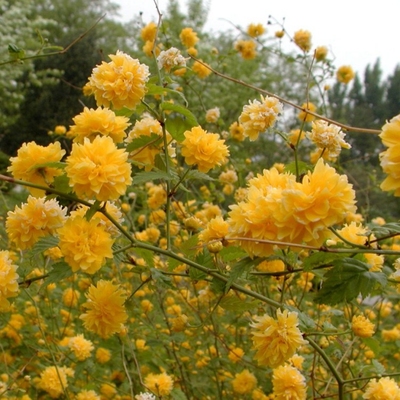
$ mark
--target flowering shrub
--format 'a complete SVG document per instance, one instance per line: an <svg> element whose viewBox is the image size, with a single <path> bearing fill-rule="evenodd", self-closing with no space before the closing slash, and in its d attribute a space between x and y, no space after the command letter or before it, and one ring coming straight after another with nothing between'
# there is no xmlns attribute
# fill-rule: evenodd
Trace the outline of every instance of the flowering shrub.
<svg viewBox="0 0 400 400"><path fill-rule="evenodd" d="M357 209L355 189L339 164L341 153L351 147L344 138L360 128L346 126L317 112L325 103L312 88L300 104L252 86L262 99L249 98L239 114L226 121L225 105L215 96L198 111L189 105L185 94L193 89L192 82L201 82L205 91L211 74L241 86L246 84L220 72L220 65L209 62L200 32L186 26L177 37L158 37L159 25L150 21L141 32L146 54L154 59L152 64L116 50L109 61L95 67L83 91L94 96L98 108L83 108L68 129L55 128L66 148L57 141L44 148L31 141L21 147L8 170L12 176L1 176L2 180L27 187L26 201L7 213L0 262L1 357L0 398L21 399L46 398L95 399L263 399L304 400L310 398L399 399L400 327L397 322L400 278L399 223L365 219ZM382 127L381 140L387 148L381 155L381 166L388 175L381 188L399 194L399 115ZM232 43L234 62L251 63L265 44L266 28L254 23L242 32L247 37ZM311 33L300 29L292 37L309 76L328 59L326 46L318 47L312 55ZM278 162L259 169L251 166L265 150L259 143L275 144L285 156ZM341 68L336 78L345 85L353 78L351 67ZM246 143L255 142L257 154L246 154ZM278 31L270 40L285 40L284 31Z"/></svg>

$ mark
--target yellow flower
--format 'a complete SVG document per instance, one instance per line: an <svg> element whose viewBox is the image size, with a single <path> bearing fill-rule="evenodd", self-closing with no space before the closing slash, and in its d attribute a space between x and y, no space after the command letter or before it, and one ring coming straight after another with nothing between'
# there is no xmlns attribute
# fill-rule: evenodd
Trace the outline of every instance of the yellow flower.
<svg viewBox="0 0 400 400"><path fill-rule="evenodd" d="M244 133L244 127L236 121L232 123L229 128L229 132L233 139L237 141L244 141L245 138Z"/></svg>
<svg viewBox="0 0 400 400"><path fill-rule="evenodd" d="M91 353L94 348L93 344L91 341L84 338L83 333L78 335L70 338L69 341L68 346L73 352L78 360L79 361L83 361L91 356Z"/></svg>
<svg viewBox="0 0 400 400"><path fill-rule="evenodd" d="M400 389L397 383L392 379L388 377L384 377L377 380L373 379L369 382L367 386L364 394L362 399L371 400L400 400Z"/></svg>
<svg viewBox="0 0 400 400"><path fill-rule="evenodd" d="M352 321L351 328L355 335L360 337L365 338L371 337L374 333L374 324L367 318L361 315L358 316L354 315L352 319Z"/></svg>
<svg viewBox="0 0 400 400"><path fill-rule="evenodd" d="M275 37L279 38L280 39L284 36L285 32L284 30L280 30L275 32Z"/></svg>
<svg viewBox="0 0 400 400"><path fill-rule="evenodd" d="M355 74L351 66L346 65L344 66L339 67L336 73L336 77L338 81L342 83L347 84L355 77Z"/></svg>
<svg viewBox="0 0 400 400"><path fill-rule="evenodd" d="M101 280L97 282L97 286L91 285L86 296L88 301L82 305L87 311L79 317L83 320L85 329L94 332L103 338L107 338L117 332L121 331L122 324L127 320L128 316L125 310L124 303L126 298L122 289L117 285L112 284L110 281Z"/></svg>
<svg viewBox="0 0 400 400"><path fill-rule="evenodd" d="M326 46L320 46L316 48L315 51L314 56L315 54L315 60L318 62L326 60L327 54L328 54L328 50Z"/></svg>
<svg viewBox="0 0 400 400"><path fill-rule="evenodd" d="M241 372L236 374L232 382L233 391L236 393L240 394L244 394L251 393L254 388L255 390L255 388L257 384L257 380L255 376L247 369L246 369Z"/></svg>
<svg viewBox="0 0 400 400"><path fill-rule="evenodd" d="M111 358L111 351L107 349L100 347L98 348L97 349L95 354L96 360L96 361L100 363L100 364L104 364L108 362Z"/></svg>
<svg viewBox="0 0 400 400"><path fill-rule="evenodd" d="M129 153L129 157L136 162L139 168L143 168L147 171L151 170L155 164L155 158L162 150L164 146L163 135L163 131L160 122L147 114L141 120L137 120L133 128L129 133L127 139L124 141L128 144L142 136L150 136L154 134L159 136L159 140L153 141L153 143L149 143L142 147L137 148ZM174 150L170 145L168 149L170 156L174 156ZM171 143L171 137L167 132L167 141Z"/></svg>
<svg viewBox="0 0 400 400"><path fill-rule="evenodd" d="M18 280L19 276L16 271L18 267L14 265L9 252L3 249L0 253L0 311L9 311L10 304L7 299L11 297L17 297L19 290Z"/></svg>
<svg viewBox="0 0 400 400"><path fill-rule="evenodd" d="M143 27L141 31L141 38L145 41L154 41L156 37L157 29L157 24L154 22L150 22L150 23Z"/></svg>
<svg viewBox="0 0 400 400"><path fill-rule="evenodd" d="M94 390L83 390L78 393L76 397L76 400L101 400L101 398L99 395L98 396Z"/></svg>
<svg viewBox="0 0 400 400"><path fill-rule="evenodd" d="M205 118L208 123L217 123L220 116L220 109L217 107L207 110Z"/></svg>
<svg viewBox="0 0 400 400"><path fill-rule="evenodd" d="M249 105L245 105L241 114L239 117L239 123L243 126L244 130L243 134L252 141L256 140L259 134L264 132L269 128L274 126L278 116L282 111L282 104L275 98L269 96L265 97L261 96L261 102L255 99L253 102L249 101Z"/></svg>
<svg viewBox="0 0 400 400"><path fill-rule="evenodd" d="M265 29L263 25L261 24L250 24L247 29L247 32L249 36L253 37L257 37L262 35L265 31Z"/></svg>
<svg viewBox="0 0 400 400"><path fill-rule="evenodd" d="M298 115L298 119L303 122L310 122L314 120L315 120L315 116L311 114L307 113L307 111L315 112L316 111L316 107L313 103L309 102L301 105L302 106L300 107L304 109L300 111Z"/></svg>
<svg viewBox="0 0 400 400"><path fill-rule="evenodd" d="M144 96L146 91L146 85L149 75L149 70L147 66L132 58L128 55L118 50L116 55L108 55L112 61L108 63L104 62L94 68L88 83L88 88L94 95L98 106L103 106L108 107L112 104L114 109L120 109L124 107L134 110Z"/></svg>
<svg viewBox="0 0 400 400"><path fill-rule="evenodd" d="M312 128L311 132L307 135L310 140L319 148L324 149L324 153L327 153L328 158L334 158L338 157L340 153L342 148L348 149L352 146L344 140L345 135L339 126L334 125L327 122L323 120L317 120L312 123Z"/></svg>
<svg viewBox="0 0 400 400"><path fill-rule="evenodd" d="M305 379L303 375L295 368L291 366L287 365L282 365L275 369L274 368L272 381L274 398L276 400L306 400L307 390Z"/></svg>
<svg viewBox="0 0 400 400"><path fill-rule="evenodd" d="M62 367L50 366L45 369L40 375L37 386L40 389L48 393L50 397L55 399L63 395L68 385L67 378L73 376L74 372L70 368Z"/></svg>
<svg viewBox="0 0 400 400"><path fill-rule="evenodd" d="M161 51L157 58L158 69L159 68L160 69L164 68L166 72L170 72L172 68L177 67L185 67L186 65L186 59L181 55L180 50L174 47L172 47L165 51Z"/></svg>
<svg viewBox="0 0 400 400"><path fill-rule="evenodd" d="M70 126L70 134L73 138L74 142L83 143L85 137L92 141L98 136L110 136L116 144L122 142L126 135L125 130L131 125L128 118L121 116L116 116L112 110L108 109L104 109L100 107L95 110L85 107L83 112L73 118L75 125Z"/></svg>
<svg viewBox="0 0 400 400"><path fill-rule="evenodd" d="M283 364L284 362L295 354L298 347L307 343L303 338L298 326L298 318L296 312L289 312L285 309L282 313L278 308L276 320L267 314L260 317L256 316L255 319L257 322L251 324L252 332L253 347L256 351L255 357L259 364L275 368Z"/></svg>
<svg viewBox="0 0 400 400"><path fill-rule="evenodd" d="M221 216L217 216L209 221L206 227L199 235L199 240L207 243L211 241L224 239L227 235L229 231L229 225Z"/></svg>
<svg viewBox="0 0 400 400"><path fill-rule="evenodd" d="M218 134L208 133L199 126L191 128L191 130L184 133L185 139L181 144L182 148L181 152L185 160L188 165L197 165L199 171L206 173L211 169L226 163L229 152L224 140L219 139L220 137Z"/></svg>
<svg viewBox="0 0 400 400"><path fill-rule="evenodd" d="M59 162L65 154L65 150L62 150L59 142L53 143L45 147L38 145L34 142L24 143L18 151L16 157L11 157L10 160L11 164L6 171L11 172L14 178L47 187L53 182L55 177L62 175L62 169L45 166L46 163L50 163ZM36 197L40 197L46 195L44 190L28 187L29 192Z"/></svg>
<svg viewBox="0 0 400 400"><path fill-rule="evenodd" d="M173 388L173 378L164 372L160 374L153 374L151 373L146 376L144 383L146 387L158 396L168 396L171 392Z"/></svg>
<svg viewBox="0 0 400 400"><path fill-rule="evenodd" d="M229 350L228 358L234 363L238 362L239 361L243 358L244 354L244 350L242 348L238 347L234 347Z"/></svg>
<svg viewBox="0 0 400 400"><path fill-rule="evenodd" d="M92 274L98 271L105 262L107 258L113 258L112 248L113 240L108 232L105 231L104 227L100 224L98 219L92 218L89 222L86 218L79 216L74 217L70 217L66 222L63 227L58 230L59 240L59 246L66 262L69 264L73 272L81 271Z"/></svg>
<svg viewBox="0 0 400 400"><path fill-rule="evenodd" d="M256 43L252 40L240 40L235 43L235 51L236 49L240 53L242 58L246 60L250 60L255 58L257 54L256 51Z"/></svg>
<svg viewBox="0 0 400 400"><path fill-rule="evenodd" d="M208 68L206 63L202 62L195 61L192 67L192 70L199 78L203 79L210 75L212 71Z"/></svg>
<svg viewBox="0 0 400 400"><path fill-rule="evenodd" d="M67 131L66 127L62 125L57 125L54 129L54 133L57 135L65 135Z"/></svg>
<svg viewBox="0 0 400 400"><path fill-rule="evenodd" d="M180 39L182 44L187 48L194 47L199 40L198 36L197 38L197 33L191 28L183 28L179 36Z"/></svg>
<svg viewBox="0 0 400 400"><path fill-rule="evenodd" d="M400 115L397 115L388 122L382 127L382 131L380 135L383 145L388 148L380 154L380 163L383 170L388 176L385 179L380 186L383 191L394 191L394 196L400 196Z"/></svg>
<svg viewBox="0 0 400 400"><path fill-rule="evenodd" d="M29 196L26 203L22 204L21 207L16 206L14 211L7 212L6 228L9 240L15 244L18 249L23 250L31 248L41 237L54 235L57 229L63 226L66 218L66 209L61 207L54 198L45 202L45 198L37 198Z"/></svg>
<svg viewBox="0 0 400 400"><path fill-rule="evenodd" d="M161 49L161 45L157 44L159 45L155 46L155 42L153 41L146 41L142 49L146 56L151 57L153 57L153 52L157 57L160 53Z"/></svg>
<svg viewBox="0 0 400 400"><path fill-rule="evenodd" d="M311 34L309 31L305 30L299 30L294 33L294 37L293 39L295 43L299 48L305 52L308 52L311 48L312 44L311 43Z"/></svg>
<svg viewBox="0 0 400 400"><path fill-rule="evenodd" d="M341 237L357 246L357 245L362 246L366 245L368 240L368 229L361 224L353 221L349 224L345 224L342 229L338 230L338 233ZM372 235L369 239L374 240L376 236ZM336 242L342 241L334 236L336 238Z"/></svg>
<svg viewBox="0 0 400 400"><path fill-rule="evenodd" d="M63 302L66 307L72 308L77 306L80 295L79 291L72 288L68 288L64 290L62 297Z"/></svg>
<svg viewBox="0 0 400 400"><path fill-rule="evenodd" d="M128 154L124 149L118 149L111 138L104 136L102 137L98 136L91 142L86 137L83 144L73 143L72 150L70 156L66 159L67 166L65 170L69 179L69 184L78 196L91 199L95 198L100 201L115 200L125 193L127 187L132 183L131 172L131 165L127 162Z"/></svg>
<svg viewBox="0 0 400 400"><path fill-rule="evenodd" d="M301 140L305 139L306 135L307 134L303 131L299 129L295 129L290 131L287 138L290 144L294 146L296 146ZM306 115L309 116L309 114ZM300 135L300 139L299 137Z"/></svg>

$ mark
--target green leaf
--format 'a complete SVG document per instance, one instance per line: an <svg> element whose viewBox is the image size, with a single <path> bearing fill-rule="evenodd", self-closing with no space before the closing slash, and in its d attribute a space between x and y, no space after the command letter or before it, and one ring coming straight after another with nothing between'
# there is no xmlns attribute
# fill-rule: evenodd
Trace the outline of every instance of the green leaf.
<svg viewBox="0 0 400 400"><path fill-rule="evenodd" d="M219 301L219 306L226 310L240 312L244 312L255 308L258 307L259 301L255 300L249 301L245 301L234 295L230 295L228 296L224 296L220 302Z"/></svg>
<svg viewBox="0 0 400 400"><path fill-rule="evenodd" d="M365 345L373 351L376 356L378 356L381 351L381 346L379 340L376 339L371 337L372 338L363 338L362 340Z"/></svg>
<svg viewBox="0 0 400 400"><path fill-rule="evenodd" d="M134 111L124 107L124 108L118 110L114 110L115 115L117 116L121 116L129 118L133 115Z"/></svg>
<svg viewBox="0 0 400 400"><path fill-rule="evenodd" d="M176 104L168 102L164 102L160 104L161 109L171 111L177 112L185 117L187 122L191 125L191 127L200 125L199 124L196 118L193 113L186 108L178 104Z"/></svg>
<svg viewBox="0 0 400 400"><path fill-rule="evenodd" d="M33 247L31 251L32 256L36 255L41 254L47 250L58 245L59 241L60 240L56 237L52 236L47 236L39 239L39 240Z"/></svg>
<svg viewBox="0 0 400 400"><path fill-rule="evenodd" d="M95 214L99 211L100 207L100 201L98 200L96 200L90 208L86 211L85 215L85 219L88 221L90 221Z"/></svg>
<svg viewBox="0 0 400 400"><path fill-rule="evenodd" d="M147 146L151 146L158 145L163 139L162 137L155 133L151 133L151 135L150 136L142 135L139 137L134 139L127 145L126 150L128 152L132 152L135 150L137 150Z"/></svg>
<svg viewBox="0 0 400 400"><path fill-rule="evenodd" d="M191 129L192 125L183 117L178 115L170 115L166 120L166 121L165 125L166 129L177 142L181 142L185 139L184 132Z"/></svg>
<svg viewBox="0 0 400 400"><path fill-rule="evenodd" d="M40 163L32 165L28 170L28 172L36 169L51 168L63 169L66 167L66 163L62 162L48 162L46 163Z"/></svg>
<svg viewBox="0 0 400 400"><path fill-rule="evenodd" d="M196 256L195 261L196 263L201 265L207 268L211 269L215 267L214 260L209 251L205 248L204 247L203 251Z"/></svg>
<svg viewBox="0 0 400 400"><path fill-rule="evenodd" d="M182 390L178 388L174 388L171 392L170 397L175 400L187 400L187 399L186 395L182 392Z"/></svg>
<svg viewBox="0 0 400 400"><path fill-rule="evenodd" d="M215 179L204 173L197 170L193 170L193 169L189 171L186 177L187 180L194 180L211 181L215 181Z"/></svg>
<svg viewBox="0 0 400 400"><path fill-rule="evenodd" d="M364 298L373 292L373 290L379 286L383 287L387 284L387 279L386 275L380 272L370 272L368 264L360 260L352 258L344 258L341 260L335 260L333 263L334 267L325 274L322 288L317 294L315 299L316 303L334 305L343 302L349 302L361 294Z"/></svg>
<svg viewBox="0 0 400 400"><path fill-rule="evenodd" d="M166 275L161 271L156 268L151 268L150 270L152 278L156 283L159 286L175 290L178 289L173 284L170 276Z"/></svg>
<svg viewBox="0 0 400 400"><path fill-rule="evenodd" d="M13 44L9 44L8 47L8 51L9 55L12 60L17 60L23 58L25 55L25 50L20 48L17 46Z"/></svg>
<svg viewBox="0 0 400 400"><path fill-rule="evenodd" d="M134 176L132 181L132 185L140 185L140 184L156 180L158 179L166 181L169 181L173 179L172 175L162 171L150 171L148 172L142 172L138 173Z"/></svg>
<svg viewBox="0 0 400 400"><path fill-rule="evenodd" d="M375 371L378 375L381 375L385 373L386 371L385 367L378 361L378 360L374 359L371 361Z"/></svg>
<svg viewBox="0 0 400 400"><path fill-rule="evenodd" d="M236 264L235 265L230 272L228 280L226 284L225 291L225 293L227 293L231 287L232 283L236 282L243 274L249 270L252 265L254 265L254 261L250 257L246 257Z"/></svg>
<svg viewBox="0 0 400 400"><path fill-rule="evenodd" d="M307 174L308 170L309 171L313 169L307 164L301 161L298 161L297 165L298 169L298 174L301 175ZM297 163L293 162L286 165L285 164L284 172L290 173L294 175L297 175L296 164Z"/></svg>
<svg viewBox="0 0 400 400"><path fill-rule="evenodd" d="M347 256L343 254L324 252L316 252L314 253L313 253L309 256L303 261L303 267L304 271L310 271L317 267L324 265L328 265L332 264L335 260L342 259L346 257Z"/></svg>
<svg viewBox="0 0 400 400"><path fill-rule="evenodd" d="M207 276L208 275L204 272L192 266L189 266L189 275L192 280L197 281L205 279Z"/></svg>
<svg viewBox="0 0 400 400"><path fill-rule="evenodd" d="M152 268L154 265L154 255L152 251L145 249L135 248L135 250L134 251L137 256L144 259L148 268Z"/></svg>
<svg viewBox="0 0 400 400"><path fill-rule="evenodd" d="M45 279L44 284L46 286L52 283L57 283L63 280L68 278L73 275L73 271L67 263L63 261L53 264L53 269L49 272L49 276Z"/></svg>
<svg viewBox="0 0 400 400"><path fill-rule="evenodd" d="M169 94L178 95L184 102L187 107L187 101L183 93L179 91L165 87L157 85L157 84L150 83L146 85L147 90L146 95L154 95Z"/></svg>
<svg viewBox="0 0 400 400"><path fill-rule="evenodd" d="M370 232L374 234L377 239L382 238L391 235L399 234L400 236L400 223L388 223L383 225L370 228Z"/></svg>
<svg viewBox="0 0 400 400"><path fill-rule="evenodd" d="M198 234L191 236L189 239L184 241L180 246L180 250L186 257L190 257L195 255L198 251Z"/></svg>
<svg viewBox="0 0 400 400"><path fill-rule="evenodd" d="M54 179L53 186L54 184L54 189L64 193L71 193L72 191L72 189L69 185L69 178L66 176L68 175L62 174L64 175L56 176Z"/></svg>
<svg viewBox="0 0 400 400"><path fill-rule="evenodd" d="M223 261L228 262L236 260L246 256L246 252L241 248L236 246L227 246L222 249L219 253L219 255Z"/></svg>

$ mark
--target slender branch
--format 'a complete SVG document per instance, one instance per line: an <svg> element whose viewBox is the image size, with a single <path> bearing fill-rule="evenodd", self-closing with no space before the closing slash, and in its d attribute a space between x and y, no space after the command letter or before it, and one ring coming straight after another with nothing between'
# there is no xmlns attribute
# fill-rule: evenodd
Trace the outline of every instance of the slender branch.
<svg viewBox="0 0 400 400"><path fill-rule="evenodd" d="M198 62L208 69L216 75L221 77L227 80L234 82L238 84L252 89L258 92L275 98L284 103L304 112L305 112L330 123L338 126L347 131L368 133L375 134L379 134L382 132L380 130L355 127L340 123L336 121L309 110L305 107L302 107L294 103L268 91L247 83L241 80L231 77L216 70L211 67L200 60L192 56L189 56L194 60Z"/></svg>

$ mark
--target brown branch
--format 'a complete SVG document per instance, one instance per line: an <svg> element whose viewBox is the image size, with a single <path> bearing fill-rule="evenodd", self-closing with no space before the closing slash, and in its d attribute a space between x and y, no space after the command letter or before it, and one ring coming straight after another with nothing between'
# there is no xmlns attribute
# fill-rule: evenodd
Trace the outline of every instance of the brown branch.
<svg viewBox="0 0 400 400"><path fill-rule="evenodd" d="M208 69L216 75L225 79L246 87L250 88L260 93L273 97L286 104L297 109L312 115L318 118L326 121L330 123L338 126L344 130L348 131L357 132L369 133L374 134L379 134L382 132L380 130L364 128L354 127L340 123L336 121L311 111L279 96L268 91L247 83L243 81L229 76L217 71L202 61L190 55L192 59L198 62Z"/></svg>

